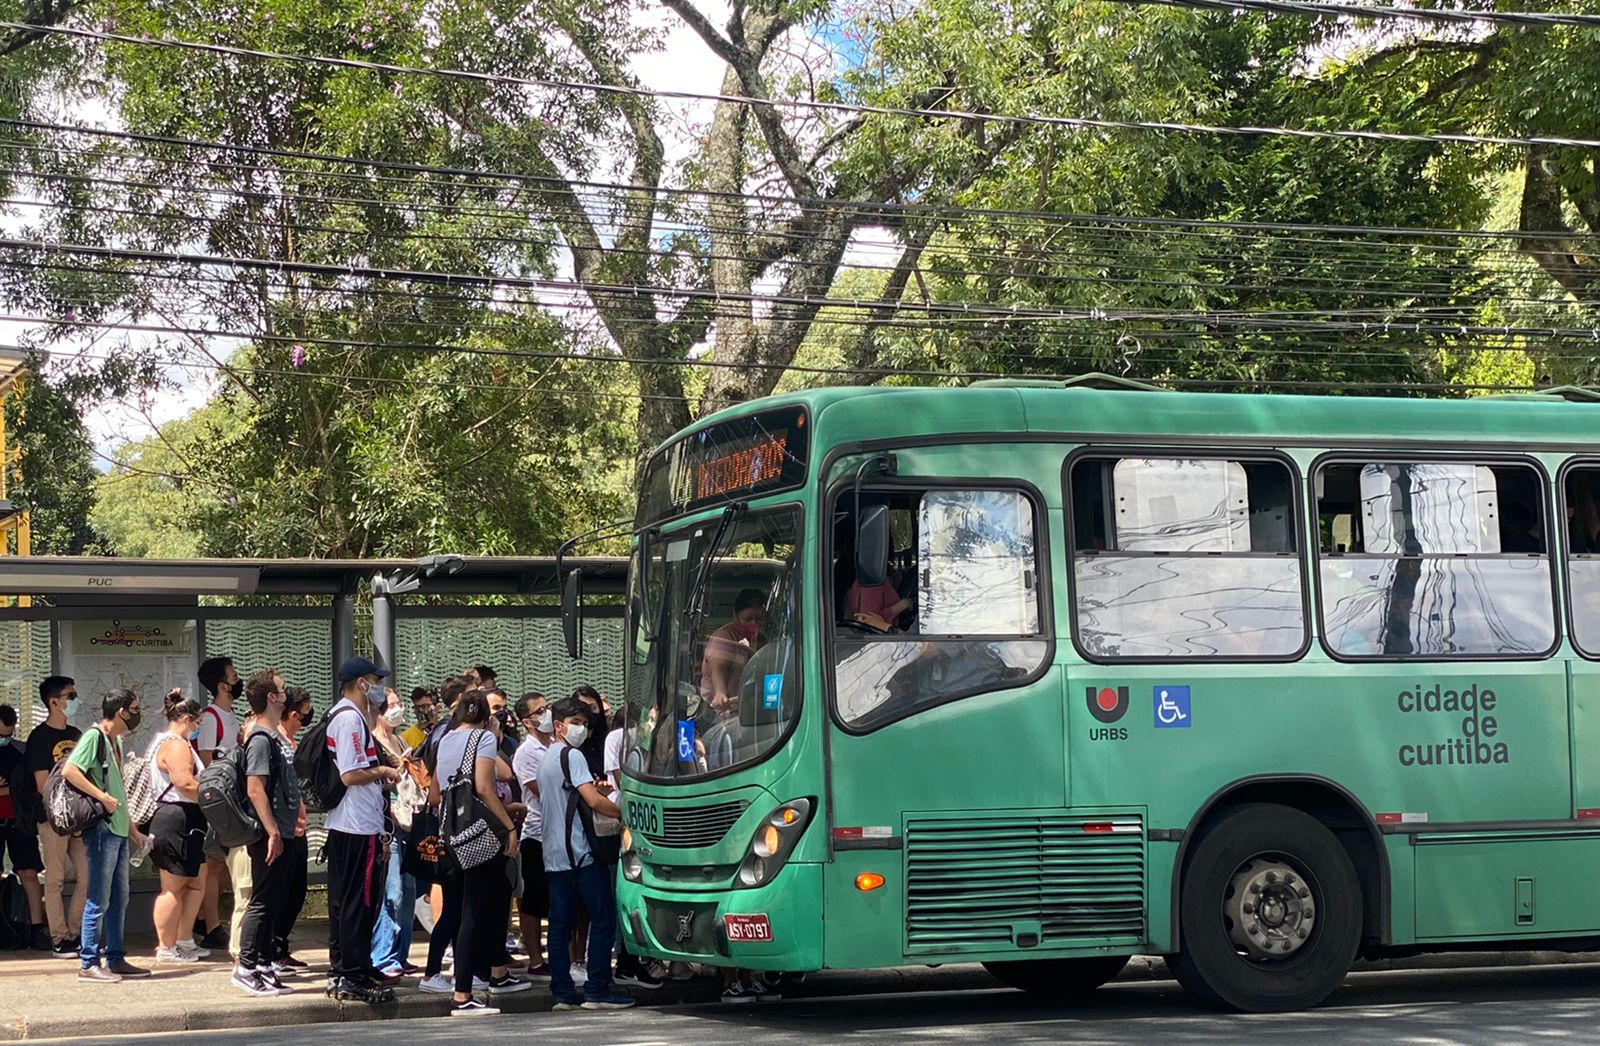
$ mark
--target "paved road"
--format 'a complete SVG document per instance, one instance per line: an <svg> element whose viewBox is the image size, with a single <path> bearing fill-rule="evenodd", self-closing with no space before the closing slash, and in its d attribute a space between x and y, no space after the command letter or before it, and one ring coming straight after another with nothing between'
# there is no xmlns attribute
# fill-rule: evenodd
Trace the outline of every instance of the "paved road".
<svg viewBox="0 0 1600 1046"><path fill-rule="evenodd" d="M409 1046L458 1046L464 1039L483 1046L637 1046L784 1046L801 1043L967 1043L1200 1044L1215 1046L1301 1042L1325 1046L1421 1046L1592 1043L1600 1039L1600 963L1564 966L1357 974L1321 1008L1300 1014L1241 1016L1202 1011L1171 981L1117 984L1104 989L1088 1004L1066 1007L1034 1002L1017 991L972 987L972 978L952 973L949 991L923 991L865 996L842 994L739 1007L708 1005L608 1013L546 1014L464 1020L439 1019L308 1026L286 1035L284 1028L164 1034L161 1041L208 1046L391 1046L398 1032ZM128 1046L153 1036L71 1040L79 1046L116 1043ZM842 990L853 990L847 975L835 975Z"/></svg>

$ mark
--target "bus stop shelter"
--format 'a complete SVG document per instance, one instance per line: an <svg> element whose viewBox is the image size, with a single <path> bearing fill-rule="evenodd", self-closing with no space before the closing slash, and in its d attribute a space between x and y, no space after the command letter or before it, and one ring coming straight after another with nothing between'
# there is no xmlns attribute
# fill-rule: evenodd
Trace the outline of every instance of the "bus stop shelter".
<svg viewBox="0 0 1600 1046"><path fill-rule="evenodd" d="M474 663L496 667L500 684L513 696L533 689L557 695L587 681L605 692L620 691L622 655L620 600L603 600L588 611L581 658L568 660L561 641L555 557L434 557L418 560L137 560L78 557L0 557L0 596L19 597L0 609L0 698L16 706L25 733L38 712L37 683L48 674L72 675L87 700L78 716L89 717L96 693L126 684L155 699L175 685L193 694L199 662L211 656L230 656L242 674L272 666L291 684L308 687L319 700L331 693L336 664L360 650L394 669L396 687L404 696L416 685L432 684ZM563 565L583 568L586 594L618 597L626 584L625 559L579 557Z"/></svg>

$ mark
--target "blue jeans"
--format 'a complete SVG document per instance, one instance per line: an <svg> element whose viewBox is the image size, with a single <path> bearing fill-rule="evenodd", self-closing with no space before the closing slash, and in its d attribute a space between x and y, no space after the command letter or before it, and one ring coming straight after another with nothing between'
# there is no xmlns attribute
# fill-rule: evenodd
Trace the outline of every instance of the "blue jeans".
<svg viewBox="0 0 1600 1046"><path fill-rule="evenodd" d="M611 967L612 949L616 933L616 912L611 884L605 870L593 862L573 871L548 873L550 900L548 939L548 961L551 972L551 993L556 1002L572 1002L576 1000L576 989L570 973L570 938L577 920L580 902L589 913L590 923L587 950L587 993L606 994L612 989Z"/></svg>
<svg viewBox="0 0 1600 1046"><path fill-rule="evenodd" d="M124 924L129 892L129 839L115 834L102 824L90 830L83 838L88 861L89 872L81 930L80 962L84 969L99 965L102 949L109 966L125 962Z"/></svg>
<svg viewBox="0 0 1600 1046"><path fill-rule="evenodd" d="M372 950L372 967L381 972L399 969L408 963L414 929L414 910L417 894L416 877L401 872L402 844L400 836L390 842L388 867L383 901L374 930Z"/></svg>

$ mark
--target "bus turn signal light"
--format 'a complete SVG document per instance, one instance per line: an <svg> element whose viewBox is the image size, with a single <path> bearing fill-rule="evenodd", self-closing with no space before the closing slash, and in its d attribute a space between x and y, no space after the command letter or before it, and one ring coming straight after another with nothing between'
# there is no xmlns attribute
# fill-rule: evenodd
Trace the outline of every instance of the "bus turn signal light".
<svg viewBox="0 0 1600 1046"><path fill-rule="evenodd" d="M862 873L856 877L855 884L857 889L862 892L870 892L885 885L885 877L876 873Z"/></svg>

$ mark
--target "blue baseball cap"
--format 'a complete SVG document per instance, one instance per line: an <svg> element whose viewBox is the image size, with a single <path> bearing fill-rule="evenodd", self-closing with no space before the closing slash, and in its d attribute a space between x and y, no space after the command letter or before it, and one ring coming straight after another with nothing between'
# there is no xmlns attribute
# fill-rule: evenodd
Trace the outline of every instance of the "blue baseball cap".
<svg viewBox="0 0 1600 1046"><path fill-rule="evenodd" d="M371 660L358 656L346 660L338 669L337 678L340 684L346 684L359 678L371 675L375 675L381 678L389 678L392 672L381 668Z"/></svg>

